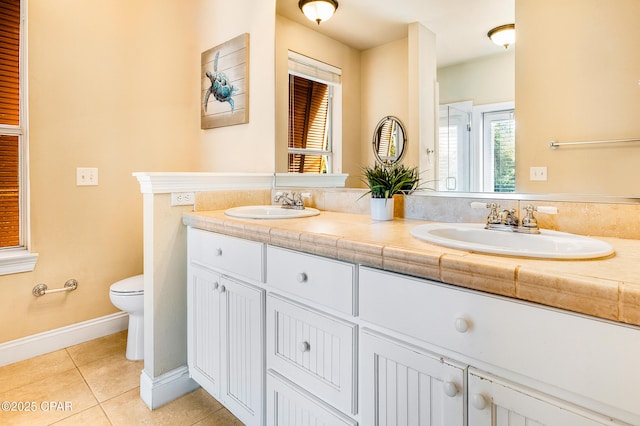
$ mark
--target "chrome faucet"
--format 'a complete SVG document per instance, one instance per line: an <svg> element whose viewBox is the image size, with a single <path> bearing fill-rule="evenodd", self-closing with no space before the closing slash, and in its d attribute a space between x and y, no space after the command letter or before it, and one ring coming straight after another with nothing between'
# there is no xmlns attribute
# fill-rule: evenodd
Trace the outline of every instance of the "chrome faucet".
<svg viewBox="0 0 640 426"><path fill-rule="evenodd" d="M485 229L494 230L499 230L533 234L540 234L537 221L533 214L534 211L539 211L544 213L553 214L557 214L557 208L548 206L541 206L535 207L529 203L524 209L525 215L521 223L514 209L506 210L508 209L500 210L500 205L496 203L471 202L471 208L486 208L490 209L486 222Z"/></svg>
<svg viewBox="0 0 640 426"><path fill-rule="evenodd" d="M281 207L287 209L292 209L301 210L305 209L303 199L302 201L303 194L298 192L287 192L289 191L281 192L280 191L275 194L274 201L276 203L281 203Z"/></svg>

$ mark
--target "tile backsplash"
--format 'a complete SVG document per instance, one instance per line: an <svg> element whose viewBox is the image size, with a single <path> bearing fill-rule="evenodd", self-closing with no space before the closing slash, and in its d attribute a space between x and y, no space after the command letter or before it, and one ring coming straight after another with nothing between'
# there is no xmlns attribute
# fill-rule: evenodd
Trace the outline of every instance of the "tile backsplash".
<svg viewBox="0 0 640 426"><path fill-rule="evenodd" d="M559 213L555 215L535 212L540 228L592 236L640 239L640 204L625 203L548 201L524 199L469 198L462 196L409 195L395 197L395 217L444 222L474 222L481 223L486 220L488 210L471 208L471 202L496 202L503 209L515 209L522 218L522 209L528 204L557 207ZM364 189L338 188L278 188L277 192L288 190L309 193L304 201L306 205L324 210L361 214L369 214L369 197ZM271 204L276 189L260 189L258 190L223 190L196 193L195 211L216 210L242 205L261 204Z"/></svg>

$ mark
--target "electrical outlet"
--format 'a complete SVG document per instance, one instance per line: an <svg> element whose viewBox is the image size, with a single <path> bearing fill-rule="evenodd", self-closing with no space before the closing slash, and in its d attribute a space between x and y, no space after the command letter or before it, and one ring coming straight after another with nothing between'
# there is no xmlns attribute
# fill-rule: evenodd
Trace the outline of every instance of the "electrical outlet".
<svg viewBox="0 0 640 426"><path fill-rule="evenodd" d="M98 186L98 168L86 168L78 167L76 170L76 182L77 186Z"/></svg>
<svg viewBox="0 0 640 426"><path fill-rule="evenodd" d="M181 192L177 193L171 193L171 206L190 205L194 205L195 201L195 196L194 192Z"/></svg>
<svg viewBox="0 0 640 426"><path fill-rule="evenodd" d="M533 181L547 181L547 167L542 166L544 167L530 167L530 180Z"/></svg>

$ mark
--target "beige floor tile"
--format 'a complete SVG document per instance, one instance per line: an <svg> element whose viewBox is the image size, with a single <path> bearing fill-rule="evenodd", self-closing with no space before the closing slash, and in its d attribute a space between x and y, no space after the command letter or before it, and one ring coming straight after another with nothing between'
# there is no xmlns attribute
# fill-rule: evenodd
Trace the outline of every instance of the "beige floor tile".
<svg viewBox="0 0 640 426"><path fill-rule="evenodd" d="M52 424L56 426L84 426L88 425L95 426L112 426L106 415L100 406L95 406Z"/></svg>
<svg viewBox="0 0 640 426"><path fill-rule="evenodd" d="M227 409L223 408L208 416L204 419L194 424L193 426L243 426L243 423L236 419Z"/></svg>
<svg viewBox="0 0 640 426"><path fill-rule="evenodd" d="M144 361L133 361L126 359L124 353L107 356L78 367L82 375L91 389L98 401L102 402L126 392L139 386L140 382L140 374L144 366Z"/></svg>
<svg viewBox="0 0 640 426"><path fill-rule="evenodd" d="M94 361L116 354L124 354L126 350L127 331L125 330L120 332L109 335L80 344L70 347L66 349L76 366L85 365Z"/></svg>
<svg viewBox="0 0 640 426"><path fill-rule="evenodd" d="M38 381L55 374L76 368L73 362L65 350L60 350L1 367L0 368L0 393Z"/></svg>
<svg viewBox="0 0 640 426"><path fill-rule="evenodd" d="M27 401L35 403L30 406L31 411L0 412L0 425L43 425L50 424L97 405L96 401L87 385L77 369L74 369L55 374L41 380L0 394L0 401ZM55 403L61 404L57 407Z"/></svg>
<svg viewBox="0 0 640 426"><path fill-rule="evenodd" d="M160 426L165 425L191 425L205 418L210 414L221 409L221 404L200 388L180 398L154 410L150 410L140 398L139 389L135 389L103 403L102 405L113 426L146 425Z"/></svg>

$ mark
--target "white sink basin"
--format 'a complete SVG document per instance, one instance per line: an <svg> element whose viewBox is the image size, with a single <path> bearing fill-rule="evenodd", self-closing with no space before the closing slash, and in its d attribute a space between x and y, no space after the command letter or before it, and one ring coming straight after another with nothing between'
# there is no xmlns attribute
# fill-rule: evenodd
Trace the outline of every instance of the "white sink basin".
<svg viewBox="0 0 640 426"><path fill-rule="evenodd" d="M526 234L507 231L489 230L484 229L484 224L470 223L431 223L414 227L411 231L411 235L419 239L432 243L448 247L475 252L514 256L553 259L590 259L608 256L614 253L613 247L607 243L593 238L550 230L541 229L539 234Z"/></svg>
<svg viewBox="0 0 640 426"><path fill-rule="evenodd" d="M225 214L232 217L258 219L276 219L299 218L319 215L320 211L314 208L307 207L301 210L293 209L287 209L283 208L279 205L261 205L257 206L243 206L226 209Z"/></svg>

